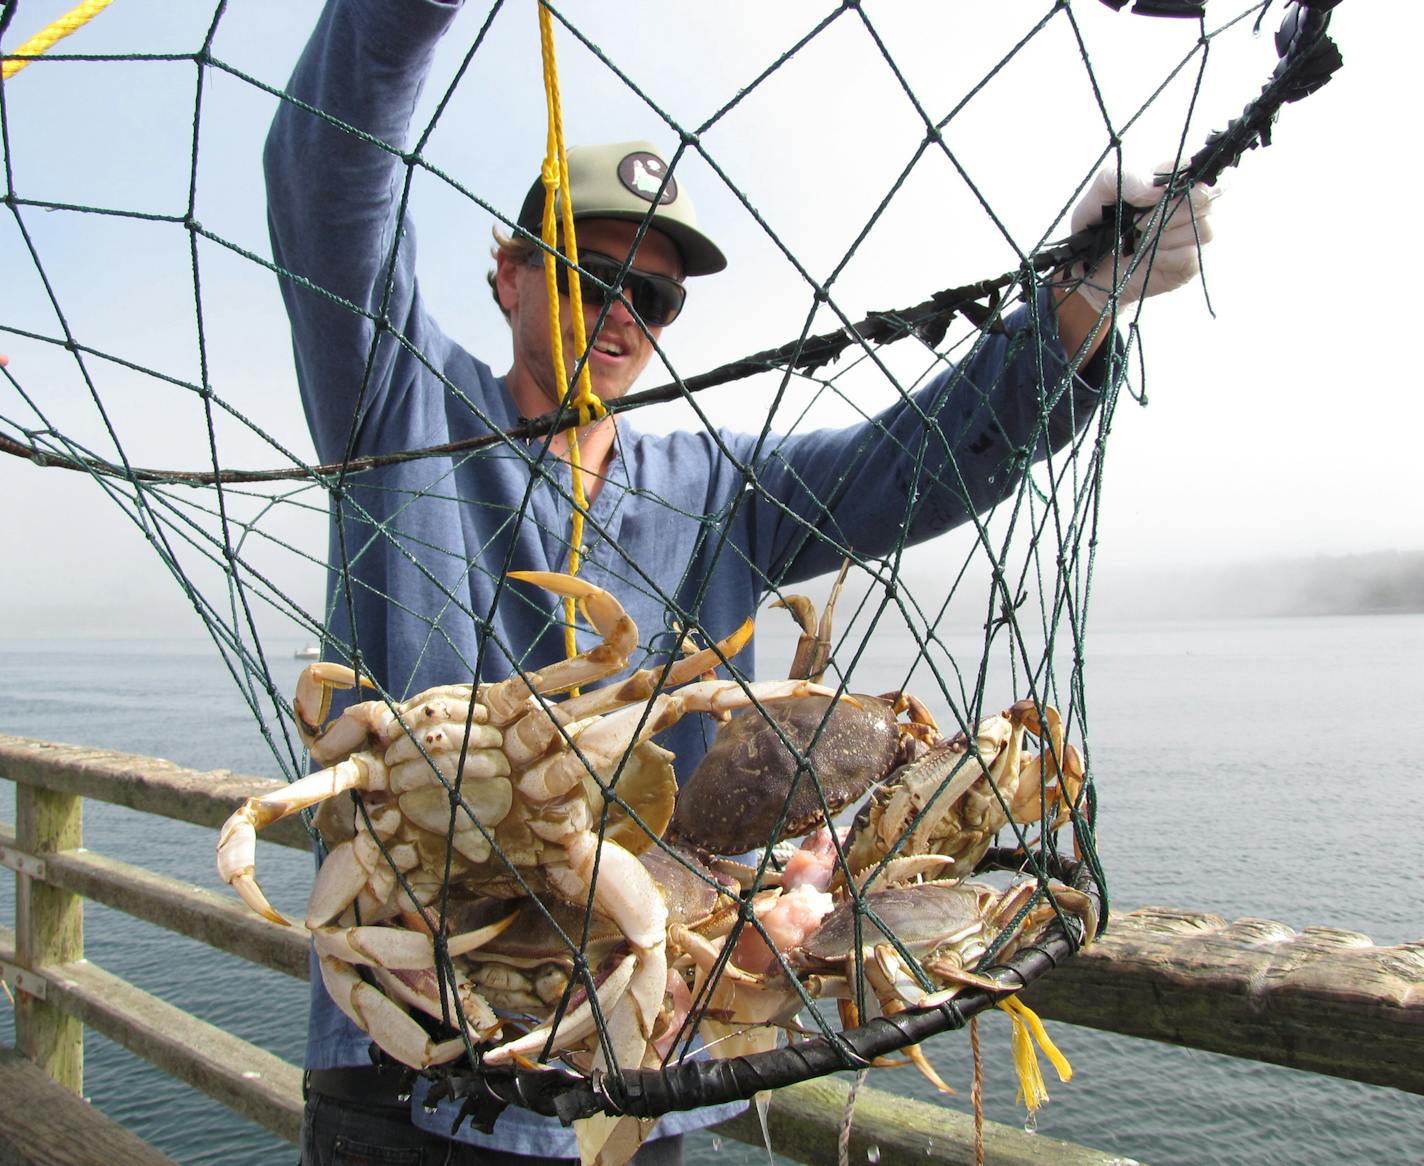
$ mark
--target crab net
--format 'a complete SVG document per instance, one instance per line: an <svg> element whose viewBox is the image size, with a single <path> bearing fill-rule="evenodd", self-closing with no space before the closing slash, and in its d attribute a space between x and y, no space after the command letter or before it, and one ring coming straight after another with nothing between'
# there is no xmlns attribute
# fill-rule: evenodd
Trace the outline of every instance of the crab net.
<svg viewBox="0 0 1424 1166"><path fill-rule="evenodd" d="M1132 208L1106 207L1102 225L1073 234L1069 214L1100 169L1152 152L1164 201L1215 180L1269 138L1279 111L1325 84L1341 59L1325 33L1332 2L1226 11L1187 0L1061 0L1036 6L808 4L648 21L548 6L570 140L649 136L672 143L671 172L697 194L703 226L733 254L733 274L693 286L687 313L663 335L641 388L612 404L642 435L689 433L736 484L708 511L686 491L615 482L645 522L696 531L697 559L672 575L650 570L580 496L547 438L570 425L569 408L502 423L385 309L412 223L421 223L423 296L472 350L496 359L510 341L484 289L481 241L494 224L508 234L546 136L534 5L502 4L463 15L443 41L405 140L380 140L283 91L314 10L167 12L121 6L59 47L20 46L18 24L47 22L53 6L3 3L0 108L5 210L0 228L0 442L16 486L69 498L73 526L104 546L145 543L231 673L275 770L295 782L311 768L279 667L296 636L364 676L372 698L400 710L433 660L451 686L529 675L561 655L565 608L508 582L519 537L573 550L572 512L585 509L580 570L625 605L660 612L628 657L660 686L682 651L723 643L730 629L705 626L706 579L739 575L758 614L756 649L720 649L719 678L785 677L799 629L769 602L802 595L824 610L841 563L823 685L865 707L882 694L913 696L938 728L921 732L936 776L893 831L882 817L869 865L853 870L845 834L859 805L817 759L830 711L798 737L757 698L748 711L780 749L780 776L727 774L719 799L736 805L774 791L757 836L710 848L697 814L680 809L676 832L625 793L623 756L595 765L587 783L596 831L618 830L626 848L665 855L732 909L704 932L711 964L673 960L690 997L671 1038L637 1064L619 1063L597 996L593 903L563 930L565 984L538 1008L505 1008L505 1035L567 1016L588 991L595 1035L545 1053L556 1070L488 1066L460 1001L469 965L437 939L438 1007L421 1021L436 1038L463 1037L466 1056L427 1069L486 1126L509 1103L570 1119L601 1111L653 1117L852 1067L960 1025L1079 949L1106 914L1105 878L1095 851L1091 737L1083 672L1107 442L1121 400L1143 397L1142 331L1152 307L1106 297L1113 338L1094 355L1087 398L1083 354L1037 365L1006 419L998 384L956 375L995 345L1036 344L1051 327L1048 290L1074 270L1132 250L1141 226ZM283 103L396 162L387 279L356 299L312 284L273 255L256 180L262 132ZM381 345L398 346L447 396L441 410L468 417L459 434L362 453L359 408L339 456L319 458L304 430L278 289L298 287L365 329L369 377ZM787 994L768 1041L721 989L745 933L771 940L760 910L777 895L808 805L833 821L831 889L849 934L813 974L778 950L759 989ZM920 937L904 937L879 898L932 822L950 814L971 833L966 788L992 828L952 866L918 868L906 878L1027 890L1006 913L982 910L966 981L950 992ZM490 505L459 487L496 467L529 482L489 545L434 545L423 531L458 528L460 509ZM864 435L799 498L787 500L787 442L845 425ZM845 536L838 510L888 472L902 474L873 550ZM946 383L1001 439L986 472L923 391ZM350 613L374 598L406 627L409 658L390 661ZM539 610L550 635L513 643L473 594ZM447 856L457 819L478 821L464 775L427 757L431 783L448 798ZM783 553L753 556L735 535L751 512L777 516ZM1006 741L1038 783L1020 806L990 773ZM700 714L678 727L680 779L724 726ZM384 591L380 564L399 556L424 574L423 602ZM512 861L502 895L539 894L531 910L549 916L549 884ZM321 843L371 827L372 806L358 798ZM886 1003L874 973L893 962L914 1008ZM422 902L437 933L463 890L449 884ZM865 763L873 803L893 797L899 774ZM503 855L499 832L478 823L495 856ZM599 640L577 616L579 650ZM733 856L746 866L734 887L724 872ZM584 755L566 726L556 746ZM553 495L557 522L533 503Z"/></svg>

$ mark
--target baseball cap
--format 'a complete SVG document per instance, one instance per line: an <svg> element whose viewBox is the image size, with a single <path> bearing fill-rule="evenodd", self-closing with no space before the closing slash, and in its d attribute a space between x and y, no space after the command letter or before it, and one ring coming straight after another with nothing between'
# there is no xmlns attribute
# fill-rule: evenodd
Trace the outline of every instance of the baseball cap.
<svg viewBox="0 0 1424 1166"><path fill-rule="evenodd" d="M642 141L568 147L567 152L569 179L575 220L594 218L643 222L652 206L654 216L650 225L670 238L680 251L687 276L715 273L726 268L727 260L715 243L698 229L690 195L668 171L668 165L652 144ZM517 224L535 237L540 236L546 189L537 177L521 206Z"/></svg>

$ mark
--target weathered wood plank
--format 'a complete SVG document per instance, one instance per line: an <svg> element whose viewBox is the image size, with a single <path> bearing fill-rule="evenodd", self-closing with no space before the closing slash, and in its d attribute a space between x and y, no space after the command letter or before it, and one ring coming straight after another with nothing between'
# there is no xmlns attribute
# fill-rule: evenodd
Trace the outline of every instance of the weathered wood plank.
<svg viewBox="0 0 1424 1166"><path fill-rule="evenodd" d="M16 874L16 963L31 968L45 964L70 962L83 958L83 897L21 871ZM16 1040L19 1050L57 1083L80 1095L83 1091L83 1026L52 1003L25 992L16 997ZM69 793L22 786L16 790L16 846L41 859L56 851L77 848L82 844L82 798Z"/></svg>
<svg viewBox="0 0 1424 1166"><path fill-rule="evenodd" d="M301 1122L300 1073L296 1068L179 1011L88 964L43 970L53 993L99 1031L288 1140L297 1141ZM865 1161L872 1146L877 1148L883 1166L967 1166L974 1161L972 1119L960 1113L871 1088L859 1090L852 1135L852 1161ZM842 1080L826 1079L777 1091L768 1117L774 1149L785 1157L812 1166L836 1166L836 1143L848 1087ZM1106 1166L1112 1159L1100 1152L986 1122L987 1160L999 1166L1040 1166L1047 1160L1061 1166ZM761 1146L761 1127L754 1110L717 1128L726 1136ZM10 934L0 927L0 960L9 957Z"/></svg>
<svg viewBox="0 0 1424 1166"><path fill-rule="evenodd" d="M304 926L278 927L258 916L232 894L226 895L88 851L46 855L46 880L59 887L245 959L298 978L309 979L308 934ZM0 847L16 845L14 837L0 823Z"/></svg>
<svg viewBox="0 0 1424 1166"><path fill-rule="evenodd" d="M858 1093L851 1126L849 1162L879 1162L881 1166L975 1166L975 1142L972 1115L876 1089L862 1088ZM849 1084L837 1078L823 1078L775 1090L767 1117L772 1150L786 1158L812 1166L839 1166L838 1134L845 1110ZM985 1161L996 1166L1106 1166L1126 1161L1120 1157L991 1122L984 1123ZM763 1130L754 1107L715 1128L721 1133L754 1146L763 1146Z"/></svg>
<svg viewBox="0 0 1424 1166"><path fill-rule="evenodd" d="M1113 918L1102 940L1025 991L1025 1002L1052 1019L1424 1094L1424 941L1382 948L1360 933L1317 927L1298 932L1275 921L1245 918L1229 924L1220 916L1151 906Z"/></svg>
<svg viewBox="0 0 1424 1166"><path fill-rule="evenodd" d="M1025 998L1053 1019L1424 1093L1424 941L1392 948L1374 947L1364 935L1311 927L1299 935L1275 922L1244 920L1229 926L1219 918L1161 908L1115 917L1104 940L1037 983ZM245 797L281 787L282 782L238 777L224 771L201 774L148 758L0 735L0 775L64 793L77 793L212 827ZM307 846L305 833L290 820L262 833L291 845Z"/></svg>
<svg viewBox="0 0 1424 1166"><path fill-rule="evenodd" d="M299 1137L302 1113L299 1068L180 1010L88 963L45 970L50 984L68 1008L93 1028L256 1123L293 1142Z"/></svg>
<svg viewBox="0 0 1424 1166"><path fill-rule="evenodd" d="M302 1112L300 1069L135 987L85 960L74 964L36 969L46 982L46 996L59 1007L117 1043L150 1061L164 1072L204 1092L255 1123L294 1143L299 1137ZM11 937L0 927L0 959L4 959Z"/></svg>
<svg viewBox="0 0 1424 1166"><path fill-rule="evenodd" d="M43 1071L13 1050L0 1045L0 1098L4 1099L0 1131L0 1166L114 1166L177 1166L174 1161L50 1079Z"/></svg>
<svg viewBox="0 0 1424 1166"><path fill-rule="evenodd" d="M297 1141L301 1120L300 1073L295 1067L188 1016L87 963L75 967L43 969L52 994L101 1032L288 1140ZM972 1119L960 1113L871 1088L860 1089L852 1132L852 1161L866 1161L869 1148L877 1146L883 1166L967 1166L974 1161ZM776 1092L769 1116L774 1149L786 1158L813 1166L835 1166L837 1137L848 1087L843 1080L825 1079ZM1112 1158L1097 1151L1026 1134L1016 1128L986 1123L987 1160L1001 1166L1040 1166L1046 1159L1062 1166L1105 1166ZM762 1144L761 1127L754 1110L717 1128L722 1134L756 1145ZM7 957L8 934L0 927L0 959ZM1032 1157L1051 1151L1054 1157Z"/></svg>
<svg viewBox="0 0 1424 1166"><path fill-rule="evenodd" d="M246 797L263 795L286 784L280 781L234 774L229 770L193 771L162 760L111 750L89 748L0 734L0 776L37 788L78 795L216 829ZM301 822L295 816L263 830L262 839L308 850L312 844Z"/></svg>

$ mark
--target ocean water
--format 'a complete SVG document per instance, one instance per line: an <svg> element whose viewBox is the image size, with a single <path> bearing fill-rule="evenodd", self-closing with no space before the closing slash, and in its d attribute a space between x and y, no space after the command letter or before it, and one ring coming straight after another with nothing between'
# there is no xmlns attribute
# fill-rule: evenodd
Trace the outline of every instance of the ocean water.
<svg viewBox="0 0 1424 1166"><path fill-rule="evenodd" d="M1424 845L1419 828L1420 772L1412 716L1424 703L1424 615L1132 624L1092 629L1086 667L1090 758L1100 797L1100 847L1116 909L1152 904L1358 930L1382 944L1424 938ZM1424 1162L1420 1101L1414 1095L1053 1023L1050 1030L1076 1071L1037 1118L1037 1131L1153 1164L1255 1163L1297 1166ZM228 672L205 642L11 642L0 644L0 731L166 757L180 764L277 776L280 770ZM92 904L86 906L86 952L94 962L295 1062L304 1040L306 987ZM86 1091L97 1105L188 1166L294 1162L296 1151L91 1032L86 1039ZM95 803L85 807L86 847L212 887L212 832ZM940 1099L912 1069L877 1071L870 1084L967 1110L971 1062L963 1033L930 1041L927 1052L961 1095ZM987 1112L992 1121L1017 1122L1006 1022L983 1024ZM282 848L262 847L261 874L279 908L299 912L310 881L310 858ZM881 636L857 665L857 686L875 692L903 681L907 646ZM703 1134L689 1140L689 1162L764 1163L765 1151ZM277 688L288 692L299 668L289 645L271 644ZM990 671L989 704L998 708L1014 696L1008 672ZM774 631L761 639L769 675L790 648ZM13 883L0 869L0 923L13 927ZM13 823L13 787L0 781L0 819ZM0 1041L13 1042L13 1016L0 997ZM977 658L979 642L967 636L963 648Z"/></svg>

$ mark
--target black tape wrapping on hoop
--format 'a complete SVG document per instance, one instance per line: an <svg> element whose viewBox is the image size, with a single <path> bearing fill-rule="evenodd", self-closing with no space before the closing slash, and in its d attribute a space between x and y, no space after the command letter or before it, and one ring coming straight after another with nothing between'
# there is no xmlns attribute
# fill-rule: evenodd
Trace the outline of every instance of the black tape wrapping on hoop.
<svg viewBox="0 0 1424 1166"><path fill-rule="evenodd" d="M1315 0L1289 8L1275 39L1280 60L1258 98L1246 106L1241 116L1229 122L1225 130L1211 134L1182 172L1190 183L1214 184L1224 169L1238 164L1247 150L1269 145L1274 119L1283 105L1299 101L1323 87L1344 62L1338 46L1326 35L1330 10L1339 0Z"/></svg>
<svg viewBox="0 0 1424 1166"><path fill-rule="evenodd" d="M512 1103L567 1123L599 1113L655 1118L667 1113L751 1099L756 1093L840 1071L865 1067L869 1062L936 1035L964 1027L972 1017L1029 984L1073 954L1082 943L1054 919L1037 942L1020 949L1011 959L979 971L1005 984L1004 993L969 988L944 1005L879 1018L837 1035L811 1038L789 1047L725 1060L693 1059L663 1068L584 1077L563 1069L438 1069L427 1074L436 1079L426 1104L446 1098L464 1101L453 1127L467 1120L488 1133L503 1108ZM1051 857L1046 864L1051 875L1091 897L1101 920L1102 893L1087 864ZM980 869L1019 869L1023 864L1023 852L1002 847L989 853Z"/></svg>
<svg viewBox="0 0 1424 1166"><path fill-rule="evenodd" d="M1200 18L1204 13L1205 0L1136 0L1132 8L1132 15L1178 18ZM1131 0L1101 0L1104 4L1116 11L1121 11Z"/></svg>

